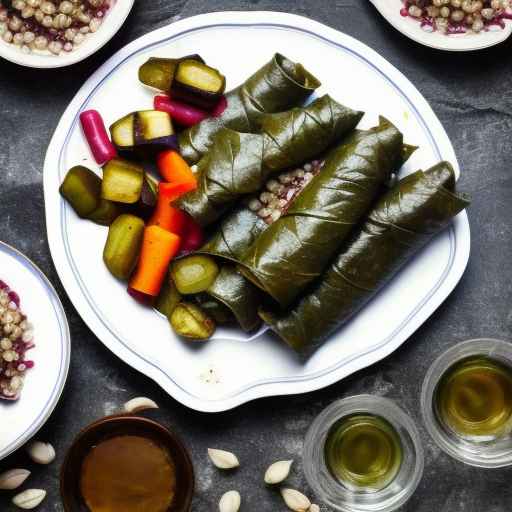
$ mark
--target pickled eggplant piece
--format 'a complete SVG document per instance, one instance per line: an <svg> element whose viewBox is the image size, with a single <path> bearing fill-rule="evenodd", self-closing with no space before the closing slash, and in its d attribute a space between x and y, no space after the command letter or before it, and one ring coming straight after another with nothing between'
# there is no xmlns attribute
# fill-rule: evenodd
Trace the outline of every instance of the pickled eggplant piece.
<svg viewBox="0 0 512 512"><path fill-rule="evenodd" d="M176 287L172 279L168 276L164 283L155 303L155 309L165 316L170 320L172 314L174 310L181 300L181 296Z"/></svg>
<svg viewBox="0 0 512 512"><path fill-rule="evenodd" d="M147 110L145 111L133 112L123 117L111 125L110 129L112 141L119 151L137 152L143 156L147 156L168 149L178 149L177 138L175 134L170 115L166 112L154 110Z"/></svg>
<svg viewBox="0 0 512 512"><path fill-rule="evenodd" d="M60 188L60 193L67 201L80 217L86 218L100 206L102 181L94 172L83 166L75 166L69 170Z"/></svg>
<svg viewBox="0 0 512 512"><path fill-rule="evenodd" d="M103 168L103 181L101 187L101 197L108 200L123 203L134 204L140 199L144 178L144 172L142 167L136 164L120 158L115 158L107 163Z"/></svg>
<svg viewBox="0 0 512 512"><path fill-rule="evenodd" d="M127 280L133 271L137 263L141 247L144 229L145 225L143 220L131 214L122 214L110 226L108 235L103 254L103 259L109 271L118 279Z"/></svg>
<svg viewBox="0 0 512 512"><path fill-rule="evenodd" d="M101 197L98 207L91 213L86 217L97 224L106 226L110 226L117 217L123 213L123 207L121 204L102 198Z"/></svg>
<svg viewBox="0 0 512 512"><path fill-rule="evenodd" d="M169 92L178 63L185 59L195 60L199 62L204 62L202 58L198 55L191 55L180 58L157 58L153 57L148 59L139 69L139 80L146 85L162 91Z"/></svg>
<svg viewBox="0 0 512 512"><path fill-rule="evenodd" d="M212 257L203 255L192 255L180 259L173 263L171 267L171 276L179 292L183 294L194 294L203 292L209 288L215 280L219 272L218 266Z"/></svg>
<svg viewBox="0 0 512 512"><path fill-rule="evenodd" d="M175 307L170 319L170 324L173 329L178 335L194 340L205 340L211 337L215 331L216 327L215 322L197 306L191 303L186 302L182 302Z"/></svg>
<svg viewBox="0 0 512 512"><path fill-rule="evenodd" d="M206 293L202 293L195 296L195 299L198 304L205 313L214 319L217 324L222 325L236 323L236 318L230 309L224 304L218 300L210 296Z"/></svg>
<svg viewBox="0 0 512 512"><path fill-rule="evenodd" d="M221 97L225 90L226 82L225 78L217 69L210 67L203 63L191 59L187 59L179 62L175 72L174 79L171 86L172 97L183 101L204 109L210 109L214 107Z"/></svg>
<svg viewBox="0 0 512 512"><path fill-rule="evenodd" d="M157 202L158 190L158 181L154 177L147 173L144 173L143 182L139 201L136 206L137 213L144 219L148 219L152 215Z"/></svg>

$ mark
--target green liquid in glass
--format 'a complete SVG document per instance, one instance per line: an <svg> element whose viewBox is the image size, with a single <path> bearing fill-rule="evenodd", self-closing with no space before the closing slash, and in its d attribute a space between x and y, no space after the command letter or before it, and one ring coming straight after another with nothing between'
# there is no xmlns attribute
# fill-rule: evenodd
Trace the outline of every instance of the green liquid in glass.
<svg viewBox="0 0 512 512"><path fill-rule="evenodd" d="M435 401L436 411L441 422L456 434L462 437L475 438L473 437L496 438L510 434L512 430L512 368L496 360L480 356L465 359L455 364L442 376L435 393Z"/></svg>
<svg viewBox="0 0 512 512"><path fill-rule="evenodd" d="M402 460L402 448L400 438L394 427L381 417L372 415L356 414L342 419L333 426L328 434L325 446L325 458L327 466L334 477L347 488L354 490L369 490L376 491L384 488L395 478L400 468Z"/></svg>

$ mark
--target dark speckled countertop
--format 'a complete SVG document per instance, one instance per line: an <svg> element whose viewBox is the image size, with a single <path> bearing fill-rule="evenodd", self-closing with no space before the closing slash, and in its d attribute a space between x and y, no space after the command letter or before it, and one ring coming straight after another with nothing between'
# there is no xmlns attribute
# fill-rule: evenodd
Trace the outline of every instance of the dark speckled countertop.
<svg viewBox="0 0 512 512"><path fill-rule="evenodd" d="M61 401L39 437L55 444L58 459L50 467L34 467L22 451L0 462L0 470L28 465L33 471L29 486L47 489L49 494L39 512L61 512L57 478L61 461L75 434L90 421L116 410L125 400L138 395L151 396L162 408L147 414L172 427L183 438L191 449L197 473L197 490L193 510L197 512L215 511L220 494L234 487L243 493L243 511L261 512L286 510L279 496L265 489L261 476L268 464L278 459L293 458L300 462L304 435L313 418L334 399L358 393L371 393L395 399L419 422L426 454L426 470L418 491L401 512L508 512L512 510L512 469L482 470L460 464L439 451L427 435L420 421L419 396L422 379L428 366L444 350L461 340L483 336L512 339L512 41L478 54L449 54L422 48L394 31L365 0L136 0L134 10L120 33L96 55L68 69L35 72L0 60L0 239L21 249L43 269L56 286L67 312L73 339L73 353L69 379ZM472 237L472 252L469 265L458 287L425 324L394 355L326 389L293 398L262 399L223 414L207 415L188 410L166 395L157 385L120 361L99 342L76 313L59 282L51 260L45 232L42 180L43 159L49 139L64 109L86 78L119 48L141 35L179 19L201 13L226 10L279 10L307 16L345 32L377 50L408 77L426 97L448 131L463 170L459 186L474 197L469 213ZM206 448L212 446L236 451L243 463L235 474L222 474L206 462ZM291 485L308 492L299 463L290 480ZM0 494L0 512L13 512L9 494Z"/></svg>

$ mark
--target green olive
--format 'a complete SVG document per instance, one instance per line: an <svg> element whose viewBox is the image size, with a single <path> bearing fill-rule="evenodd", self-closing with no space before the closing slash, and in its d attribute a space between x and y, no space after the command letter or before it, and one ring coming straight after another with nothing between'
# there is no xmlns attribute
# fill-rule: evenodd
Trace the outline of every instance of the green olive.
<svg viewBox="0 0 512 512"><path fill-rule="evenodd" d="M181 302L174 309L171 315L170 320L171 327L178 335L195 340L205 340L211 337L215 331L216 326L214 321L209 317L197 306L193 304L185 302Z"/></svg>
<svg viewBox="0 0 512 512"><path fill-rule="evenodd" d="M182 294L194 294L202 292L208 289L215 280L219 272L218 264L209 256L197 255L192 255L176 261L172 266L171 270L171 274L178 290Z"/></svg>

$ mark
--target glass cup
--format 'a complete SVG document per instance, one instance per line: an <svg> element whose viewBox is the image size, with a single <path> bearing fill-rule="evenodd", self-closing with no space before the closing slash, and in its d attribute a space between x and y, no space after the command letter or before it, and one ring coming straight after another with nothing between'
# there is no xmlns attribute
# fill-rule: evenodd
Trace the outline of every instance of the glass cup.
<svg viewBox="0 0 512 512"><path fill-rule="evenodd" d="M421 407L424 420L428 432L439 447L449 455L458 460L470 465L485 468L496 468L512 465L512 432L494 436L464 436L456 432L443 421L438 410L436 395L442 376L455 365L466 359L480 357L489 359L512 369L512 344L507 342L494 339L483 338L465 341L453 346L436 359L427 372L422 386Z"/></svg>
<svg viewBox="0 0 512 512"><path fill-rule="evenodd" d="M345 512L390 512L403 505L412 495L420 482L424 466L424 457L418 430L410 417L390 399L369 395L359 395L336 401L327 408L315 419L306 436L303 461L306 479L317 496L318 500L323 502L334 510ZM333 427L343 419L360 414L374 416L386 421L395 430L400 442L402 455L400 466L393 480L383 488L378 490L361 488L357 489L352 486L344 484L332 474L326 462L325 451L326 441Z"/></svg>

